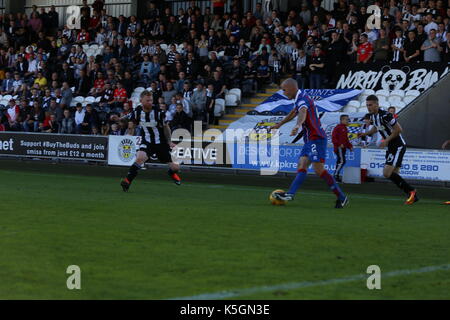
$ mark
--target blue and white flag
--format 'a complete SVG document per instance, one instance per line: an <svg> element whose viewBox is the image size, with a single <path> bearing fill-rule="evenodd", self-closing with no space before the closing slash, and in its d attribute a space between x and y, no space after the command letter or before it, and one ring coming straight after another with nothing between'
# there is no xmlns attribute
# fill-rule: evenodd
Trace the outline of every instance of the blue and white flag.
<svg viewBox="0 0 450 320"><path fill-rule="evenodd" d="M351 100L358 96L363 90L345 89L305 89L304 91L314 100L319 112L333 112L338 111L344 107ZM260 113L267 111L274 113L279 112L284 112L289 113L293 107L294 100L290 100L284 95L282 89L268 98L258 106L254 110Z"/></svg>

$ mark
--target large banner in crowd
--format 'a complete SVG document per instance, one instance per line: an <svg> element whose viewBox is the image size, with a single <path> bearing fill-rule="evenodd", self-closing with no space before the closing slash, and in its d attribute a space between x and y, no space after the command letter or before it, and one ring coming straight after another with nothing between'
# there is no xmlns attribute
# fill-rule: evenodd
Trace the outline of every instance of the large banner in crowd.
<svg viewBox="0 0 450 320"><path fill-rule="evenodd" d="M51 134L26 133L0 132L0 155L23 157L44 158L50 158L72 160L107 161L108 138L100 136L73 135Z"/></svg>
<svg viewBox="0 0 450 320"><path fill-rule="evenodd" d="M340 110L351 100L357 97L363 90L347 89L305 89L304 91L308 96L314 100L319 112L335 112ZM269 111L274 114L279 112L288 113L291 111L294 105L294 101L289 99L284 95L282 89L268 98L258 106L254 110L260 113Z"/></svg>
<svg viewBox="0 0 450 320"><path fill-rule="evenodd" d="M448 72L448 65L445 63L429 62L423 62L419 63L387 63L357 64L348 64L342 65L337 68L337 89L370 89L377 90L381 89L390 90L415 90L424 91L430 87Z"/></svg>
<svg viewBox="0 0 450 320"><path fill-rule="evenodd" d="M272 138L273 132L268 132L269 128L279 122L286 116L283 115L277 116L247 115L230 124L221 137L221 141L235 141L239 142L252 141L260 141L270 139ZM352 113L350 116L350 123L348 127L350 141L354 145L359 145L361 140L357 137L357 133L361 130L363 123L362 119L366 113ZM340 116L346 113L332 112L333 113L326 112L321 114L321 120L322 126L327 133L328 141L331 145L331 138L332 132L335 126L340 123ZM295 125L295 121L290 121L283 126L277 131L279 136L279 144L287 144L303 140L289 135Z"/></svg>

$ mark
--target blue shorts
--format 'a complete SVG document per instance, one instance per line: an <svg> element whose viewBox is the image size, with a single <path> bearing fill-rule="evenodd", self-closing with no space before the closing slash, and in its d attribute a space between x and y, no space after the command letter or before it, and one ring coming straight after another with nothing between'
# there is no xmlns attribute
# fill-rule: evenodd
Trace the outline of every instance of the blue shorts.
<svg viewBox="0 0 450 320"><path fill-rule="evenodd" d="M324 163L326 158L327 146L327 139L319 139L317 140L312 140L307 142L303 147L301 152L300 157L308 157L311 162L319 162Z"/></svg>

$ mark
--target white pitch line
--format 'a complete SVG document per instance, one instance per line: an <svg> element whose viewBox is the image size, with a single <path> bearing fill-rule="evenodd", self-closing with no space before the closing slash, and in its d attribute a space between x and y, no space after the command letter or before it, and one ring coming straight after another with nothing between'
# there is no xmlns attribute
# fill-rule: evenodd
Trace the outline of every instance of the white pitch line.
<svg viewBox="0 0 450 320"><path fill-rule="evenodd" d="M312 282L310 281L288 283L270 286L263 286L241 289L230 290L217 292L168 299L171 300L214 300L240 297L255 294L280 290L289 290L329 285L350 282L360 280L364 280L368 278L369 274L360 274L342 278L338 278ZM385 273L381 272L381 280L388 278L399 276L424 273L439 271L450 270L450 264L435 266L430 266L417 269L407 269L388 272Z"/></svg>

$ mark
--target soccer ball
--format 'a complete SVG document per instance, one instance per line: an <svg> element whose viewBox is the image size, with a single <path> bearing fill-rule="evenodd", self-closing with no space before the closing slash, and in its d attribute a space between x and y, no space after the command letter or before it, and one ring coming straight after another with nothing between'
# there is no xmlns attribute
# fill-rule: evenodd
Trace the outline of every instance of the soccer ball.
<svg viewBox="0 0 450 320"><path fill-rule="evenodd" d="M272 205L285 205L286 203L287 202L283 200L279 200L274 197L274 193L279 192L284 192L284 190L278 189L273 191L272 191L270 195L269 194L269 199Z"/></svg>

